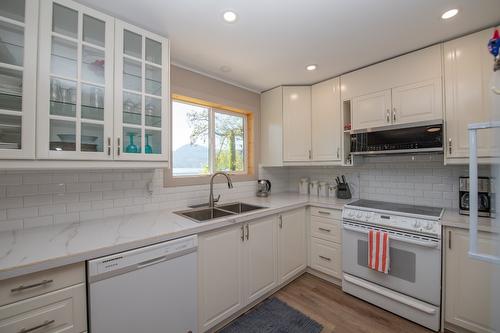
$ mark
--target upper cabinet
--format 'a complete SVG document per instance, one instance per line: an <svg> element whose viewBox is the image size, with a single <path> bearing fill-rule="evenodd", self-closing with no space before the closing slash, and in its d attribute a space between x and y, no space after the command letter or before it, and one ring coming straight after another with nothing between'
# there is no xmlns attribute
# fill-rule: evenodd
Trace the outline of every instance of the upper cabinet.
<svg viewBox="0 0 500 333"><path fill-rule="evenodd" d="M285 164L299 164L324 163L333 164L340 163L342 153L341 144L340 81L338 77L312 86L288 86L278 87L266 92L261 95L261 162L263 166L279 166Z"/></svg>
<svg viewBox="0 0 500 333"><path fill-rule="evenodd" d="M342 85L342 101L351 100L352 129L357 130L426 121L434 121L439 122L443 119L441 45L437 45L392 59L345 75L341 77Z"/></svg>
<svg viewBox="0 0 500 333"><path fill-rule="evenodd" d="M0 159L33 159L35 155L36 65L38 17L38 0L1 0L0 5Z"/></svg>
<svg viewBox="0 0 500 333"><path fill-rule="evenodd" d="M468 124L473 123L490 121L493 115L492 104L493 94L490 89L493 72L493 62L486 45L491 35L491 29L473 34L444 43L444 66L446 105L446 142L447 146L446 153L446 163L460 163L467 162L469 152L468 147ZM478 134L478 156L484 158L500 156L500 147L494 141L493 133L488 130L480 130Z"/></svg>
<svg viewBox="0 0 500 333"><path fill-rule="evenodd" d="M60 0L42 0L40 11L40 27L37 128L37 157L43 159L72 159L95 160L112 159L111 144L113 133L113 77L114 19L110 17L70 1Z"/></svg>
<svg viewBox="0 0 500 333"><path fill-rule="evenodd" d="M311 142L311 86L287 86L283 88L283 160L287 162L297 162L308 161L312 159Z"/></svg>
<svg viewBox="0 0 500 333"><path fill-rule="evenodd" d="M167 162L169 157L169 129L170 88L169 75L170 64L168 39L120 21L112 17L69 0L4 0L0 5L0 159L7 160L1 164L11 168L68 167L100 166L105 167L152 167L151 162ZM36 159L36 163L16 161L23 158ZM53 164L49 160L67 160L62 164ZM126 163L107 163L113 161L130 161Z"/></svg>
<svg viewBox="0 0 500 333"><path fill-rule="evenodd" d="M115 158L121 160L168 160L168 141L169 133L167 133L170 103L169 80L169 70L170 66L168 40L159 36L117 20L115 27L115 110L115 135L116 141Z"/></svg>
<svg viewBox="0 0 500 333"><path fill-rule="evenodd" d="M313 161L340 161L341 157L341 127L340 78L335 78L314 85L312 86L311 99L312 106L311 111L312 115L312 157Z"/></svg>

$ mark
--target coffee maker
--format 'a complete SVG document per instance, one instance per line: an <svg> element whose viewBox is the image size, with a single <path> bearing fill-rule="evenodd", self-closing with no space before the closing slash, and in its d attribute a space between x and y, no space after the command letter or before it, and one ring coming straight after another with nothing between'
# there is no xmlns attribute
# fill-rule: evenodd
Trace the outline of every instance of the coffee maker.
<svg viewBox="0 0 500 333"><path fill-rule="evenodd" d="M257 191L256 195L259 197L267 197L269 194L271 190L271 183L269 180L265 179L259 179L257 182Z"/></svg>

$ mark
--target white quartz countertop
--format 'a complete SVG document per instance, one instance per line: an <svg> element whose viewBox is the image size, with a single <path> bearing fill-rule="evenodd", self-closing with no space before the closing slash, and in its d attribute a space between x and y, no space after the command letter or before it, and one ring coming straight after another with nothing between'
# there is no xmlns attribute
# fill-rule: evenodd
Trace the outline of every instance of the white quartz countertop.
<svg viewBox="0 0 500 333"><path fill-rule="evenodd" d="M452 227L465 229L469 229L469 216L459 214L458 210L445 210L442 220L442 225L446 227ZM500 226L497 220L492 218L478 217L478 230L487 232L491 232L500 233Z"/></svg>
<svg viewBox="0 0 500 333"><path fill-rule="evenodd" d="M177 238L200 233L291 209L302 207L309 205L335 209L342 209L343 205L351 200L312 198L294 193L274 194L266 198L260 198L254 197L238 200L247 203L267 207L267 208L247 213L220 218L209 222L198 223L172 213L183 208L172 210L162 210L71 224L54 225L0 233L0 280L108 255Z"/></svg>

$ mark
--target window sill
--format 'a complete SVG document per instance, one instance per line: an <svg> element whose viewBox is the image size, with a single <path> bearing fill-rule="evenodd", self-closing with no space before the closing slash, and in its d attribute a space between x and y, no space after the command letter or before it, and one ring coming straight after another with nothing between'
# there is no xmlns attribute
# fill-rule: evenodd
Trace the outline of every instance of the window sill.
<svg viewBox="0 0 500 333"><path fill-rule="evenodd" d="M194 176L176 176L174 177L171 173L171 169L166 169L164 173L164 187L194 186L195 185L204 185L209 184L210 179L212 175ZM239 182L252 181L257 180L256 174L245 174L237 173L235 174L229 174L233 182ZM214 177L214 183L225 183L226 181L224 177Z"/></svg>

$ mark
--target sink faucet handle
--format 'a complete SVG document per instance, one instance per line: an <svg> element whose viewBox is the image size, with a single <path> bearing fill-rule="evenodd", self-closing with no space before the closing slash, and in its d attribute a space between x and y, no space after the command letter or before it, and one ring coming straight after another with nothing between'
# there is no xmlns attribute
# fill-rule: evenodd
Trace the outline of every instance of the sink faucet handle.
<svg viewBox="0 0 500 333"><path fill-rule="evenodd" d="M219 202L221 195L219 194L215 200L214 198L214 203Z"/></svg>

